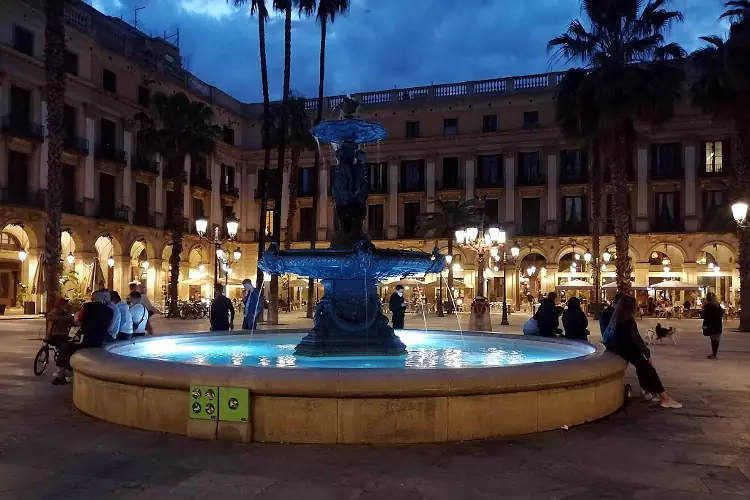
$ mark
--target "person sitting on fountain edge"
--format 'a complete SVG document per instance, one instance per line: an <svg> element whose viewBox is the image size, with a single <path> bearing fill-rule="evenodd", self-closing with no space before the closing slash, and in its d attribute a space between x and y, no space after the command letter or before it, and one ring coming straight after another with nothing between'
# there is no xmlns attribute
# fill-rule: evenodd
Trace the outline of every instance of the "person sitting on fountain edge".
<svg viewBox="0 0 750 500"><path fill-rule="evenodd" d="M396 290L391 296L389 302L389 309L392 314L393 329L404 329L405 314L405 310L408 304L403 298L404 288L402 285L397 285Z"/></svg>
<svg viewBox="0 0 750 500"><path fill-rule="evenodd" d="M262 298L260 289L254 287L251 279L245 279L242 283L245 291L244 304L244 311L242 329L249 329L254 330L262 316L264 307L264 302Z"/></svg>

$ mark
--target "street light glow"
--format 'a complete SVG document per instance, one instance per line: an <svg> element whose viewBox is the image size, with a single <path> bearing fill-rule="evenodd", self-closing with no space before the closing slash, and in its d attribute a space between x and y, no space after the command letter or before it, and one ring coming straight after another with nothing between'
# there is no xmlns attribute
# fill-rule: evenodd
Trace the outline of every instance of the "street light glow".
<svg viewBox="0 0 750 500"><path fill-rule="evenodd" d="M208 221L205 217L201 217L195 220L195 225L197 233L202 237L206 234L207 229L208 225Z"/></svg>
<svg viewBox="0 0 750 500"><path fill-rule="evenodd" d="M237 234L239 226L239 222L232 215L226 222L227 233L231 239L235 238Z"/></svg>
<svg viewBox="0 0 750 500"><path fill-rule="evenodd" d="M22 249L18 251L18 256L19 260L23 263L26 259L28 255L28 254L25 249Z"/></svg>
<svg viewBox="0 0 750 500"><path fill-rule="evenodd" d="M239 261L241 259L242 255L242 253L239 247L233 252L233 258L235 261Z"/></svg>
<svg viewBox="0 0 750 500"><path fill-rule="evenodd" d="M218 259L223 259L224 255L224 252L222 248L220 247L219 246L216 250L216 255Z"/></svg>
<svg viewBox="0 0 750 500"><path fill-rule="evenodd" d="M72 251L68 254L67 259L68 264L73 265L73 264L75 260L74 253L73 255Z"/></svg>
<svg viewBox="0 0 750 500"><path fill-rule="evenodd" d="M735 202L731 207L732 213L735 220L738 224L742 224L746 219L747 214L748 210L748 204L743 202Z"/></svg>
<svg viewBox="0 0 750 500"><path fill-rule="evenodd" d="M110 256L107 260L107 263L109 268L113 268L115 264L115 261L114 257Z"/></svg>
<svg viewBox="0 0 750 500"><path fill-rule="evenodd" d="M608 250L607 250L606 249L602 256L603 260L605 264L610 262L612 255Z"/></svg>

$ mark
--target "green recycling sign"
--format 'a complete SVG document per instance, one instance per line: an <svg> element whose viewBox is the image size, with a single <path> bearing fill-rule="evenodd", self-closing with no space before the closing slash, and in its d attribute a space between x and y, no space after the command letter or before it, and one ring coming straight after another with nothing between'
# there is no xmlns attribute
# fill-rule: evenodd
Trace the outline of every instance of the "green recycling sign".
<svg viewBox="0 0 750 500"><path fill-rule="evenodd" d="M189 411L190 419L207 420L216 420L218 417L218 399L219 391L218 387L204 386L190 386Z"/></svg>
<svg viewBox="0 0 750 500"><path fill-rule="evenodd" d="M248 422L249 416L249 389L206 386L190 386L189 415L190 419L207 420L218 420L228 422Z"/></svg>

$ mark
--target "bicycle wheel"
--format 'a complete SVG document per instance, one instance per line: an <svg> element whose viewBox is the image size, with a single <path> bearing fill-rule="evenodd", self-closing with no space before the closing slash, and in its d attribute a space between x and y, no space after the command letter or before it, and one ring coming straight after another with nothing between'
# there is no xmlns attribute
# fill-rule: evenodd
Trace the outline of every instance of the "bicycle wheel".
<svg viewBox="0 0 750 500"><path fill-rule="evenodd" d="M49 362L49 348L46 344L40 348L35 357L33 371L36 376L41 376L45 370Z"/></svg>

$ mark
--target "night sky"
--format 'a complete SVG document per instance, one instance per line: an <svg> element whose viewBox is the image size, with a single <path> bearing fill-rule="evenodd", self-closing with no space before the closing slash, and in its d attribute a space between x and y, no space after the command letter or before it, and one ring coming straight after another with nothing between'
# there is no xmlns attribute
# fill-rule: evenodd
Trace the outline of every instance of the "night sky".
<svg viewBox="0 0 750 500"><path fill-rule="evenodd" d="M329 26L326 77L326 94L331 95L538 73L564 69L564 62L551 63L545 47L549 39L564 32L569 22L579 14L579 0L353 0L350 13ZM147 7L138 13L139 28L149 34L171 33L180 28L180 47L185 67L200 78L245 102L259 102L262 98L259 69L257 20L249 16L247 7L234 8L224 0L88 0L99 10L132 23L134 7ZM313 19L298 19L295 12L292 39L292 89L298 94L311 97L317 95L319 40L319 28ZM672 0L671 7L684 13L685 21L674 28L669 36L690 51L699 46L698 36L726 33L726 25L718 22L724 0ZM271 98L278 98L281 92L283 72L283 18L273 14L266 31Z"/></svg>

